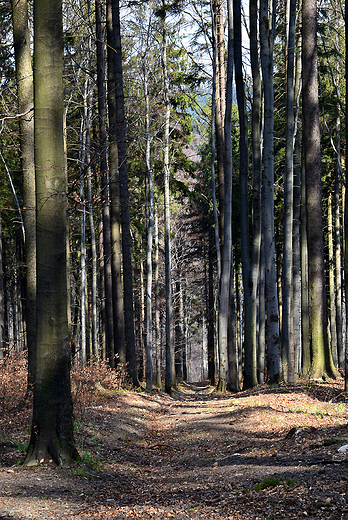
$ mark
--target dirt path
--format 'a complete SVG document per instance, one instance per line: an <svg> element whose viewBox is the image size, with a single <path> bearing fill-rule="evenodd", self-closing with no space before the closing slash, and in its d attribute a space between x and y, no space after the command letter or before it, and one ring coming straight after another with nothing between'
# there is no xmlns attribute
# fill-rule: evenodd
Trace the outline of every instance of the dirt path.
<svg viewBox="0 0 348 520"><path fill-rule="evenodd" d="M341 520L348 518L348 465L346 460L336 462L338 447L348 442L347 422L348 408L344 400L341 381L334 384L299 385L291 389L281 386L221 397L212 394L212 389L203 385L184 385L174 395L119 392L114 396L102 391L96 392L92 402L77 419L76 439L83 462L72 469L60 469L48 464L35 469L27 469L16 464L22 457L20 452L10 447L2 448L0 471L0 519L107 519L209 519L230 520L307 518ZM26 419L21 418L21 424L8 429L7 434L17 442L23 442L24 421L30 421L30 409Z"/></svg>

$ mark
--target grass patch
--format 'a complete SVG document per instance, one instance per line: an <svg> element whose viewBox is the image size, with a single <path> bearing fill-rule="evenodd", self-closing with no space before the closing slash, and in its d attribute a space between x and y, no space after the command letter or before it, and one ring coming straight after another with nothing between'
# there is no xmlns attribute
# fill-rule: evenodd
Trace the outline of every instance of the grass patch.
<svg viewBox="0 0 348 520"><path fill-rule="evenodd" d="M279 477L264 477L259 483L254 486L255 491L260 491L269 487L278 487L279 485L283 485L284 489L289 489L293 488L297 481L296 477L289 479L285 481Z"/></svg>
<svg viewBox="0 0 348 520"><path fill-rule="evenodd" d="M255 491L260 491L269 487L276 487L282 483L282 481L280 477L267 477L263 479L260 482L254 486Z"/></svg>
<svg viewBox="0 0 348 520"><path fill-rule="evenodd" d="M328 439L324 440L323 445L324 446L331 446L336 444L340 444L342 445L346 444L347 441L343 439L334 438L332 439Z"/></svg>

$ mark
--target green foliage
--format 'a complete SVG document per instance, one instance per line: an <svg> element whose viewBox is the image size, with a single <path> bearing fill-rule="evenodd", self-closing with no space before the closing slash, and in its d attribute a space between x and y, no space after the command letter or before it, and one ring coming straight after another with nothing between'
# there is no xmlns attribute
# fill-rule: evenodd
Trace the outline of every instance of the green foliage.
<svg viewBox="0 0 348 520"><path fill-rule="evenodd" d="M265 477L259 483L254 486L255 491L260 491L269 487L276 487L280 485L283 485L284 489L288 489L293 488L297 481L297 477L294 477L290 479L284 481L281 477Z"/></svg>
<svg viewBox="0 0 348 520"><path fill-rule="evenodd" d="M80 455L79 461L69 471L70 475L76 476L91 477L95 472L99 472L101 469L101 462L99 458L95 459L88 451L82 451Z"/></svg>
<svg viewBox="0 0 348 520"><path fill-rule="evenodd" d="M341 444L342 445L346 443L346 440L342 439L332 438L334 439L328 439L324 440L323 445L324 446L329 446L337 444Z"/></svg>
<svg viewBox="0 0 348 520"><path fill-rule="evenodd" d="M269 487L276 487L281 484L281 478L279 477L265 477L259 483L254 486L255 491L260 491Z"/></svg>

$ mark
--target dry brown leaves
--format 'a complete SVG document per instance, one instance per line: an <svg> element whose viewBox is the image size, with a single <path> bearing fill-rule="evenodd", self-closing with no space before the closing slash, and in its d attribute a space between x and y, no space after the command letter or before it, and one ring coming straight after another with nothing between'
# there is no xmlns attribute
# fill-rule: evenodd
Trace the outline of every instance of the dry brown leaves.
<svg viewBox="0 0 348 520"><path fill-rule="evenodd" d="M0 517L22 519L80 519L84 520L137 518L162 520L169 519L260 520L305 518L339 520L348 519L347 488L347 461L336 463L331 459L341 444L348 441L347 423L348 411L342 379L325 383L305 381L293 386L261 387L248 392L218 396L206 385L184 385L170 397L157 391L152 394L120 390L118 377L106 367L94 366L84 371L74 370L73 382L76 416L76 442L83 462L69 469L56 468L46 463L32 471L19 465L24 452L9 446L2 448L0 472ZM31 417L30 402L21 407L25 389L25 363L15 360L19 365L8 370L0 387L1 408L0 427L9 438L23 447L28 439Z"/></svg>

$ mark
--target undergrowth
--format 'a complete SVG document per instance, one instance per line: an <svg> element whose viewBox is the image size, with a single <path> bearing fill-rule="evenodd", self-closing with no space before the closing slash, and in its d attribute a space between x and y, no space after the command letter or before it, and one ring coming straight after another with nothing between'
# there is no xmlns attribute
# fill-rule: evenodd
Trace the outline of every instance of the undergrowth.
<svg viewBox="0 0 348 520"><path fill-rule="evenodd" d="M71 372L71 386L75 417L82 419L84 416L87 408L98 402L101 397L114 396L116 392L127 386L127 375L125 367L120 365L115 369L111 369L107 363L103 361L96 360L85 367L78 365L73 366ZM27 390L27 352L11 352L0 359L0 430L4 423L8 423L9 412L16 412L27 409L31 409L32 403L32 396Z"/></svg>

